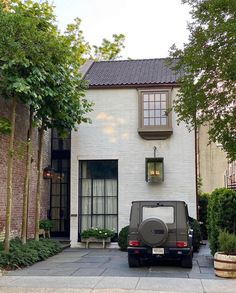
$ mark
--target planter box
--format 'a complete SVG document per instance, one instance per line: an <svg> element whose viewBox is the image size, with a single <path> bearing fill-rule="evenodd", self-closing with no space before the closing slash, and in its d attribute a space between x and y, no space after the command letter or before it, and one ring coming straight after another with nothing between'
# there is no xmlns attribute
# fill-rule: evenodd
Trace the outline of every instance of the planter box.
<svg viewBox="0 0 236 293"><path fill-rule="evenodd" d="M216 252L214 256L214 263L215 275L220 277L227 278L236 278L236 255L227 255L220 252Z"/></svg>
<svg viewBox="0 0 236 293"><path fill-rule="evenodd" d="M85 243L87 250L89 247L89 243L102 243L103 248L105 248L106 244L106 243L110 243L111 239L110 237L105 239L99 239L94 237L91 237L87 238L81 238L81 242Z"/></svg>

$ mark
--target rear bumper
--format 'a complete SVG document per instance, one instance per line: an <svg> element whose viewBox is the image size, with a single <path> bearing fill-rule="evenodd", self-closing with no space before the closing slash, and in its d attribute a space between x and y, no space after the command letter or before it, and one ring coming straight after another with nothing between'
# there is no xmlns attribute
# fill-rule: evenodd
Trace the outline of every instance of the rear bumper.
<svg viewBox="0 0 236 293"><path fill-rule="evenodd" d="M128 250L128 254L138 255L142 258L157 258L176 259L180 259L184 256L187 256L191 254L192 253L192 249L190 248L164 248L164 254L153 254L152 252L152 248L150 247L128 247L127 252Z"/></svg>

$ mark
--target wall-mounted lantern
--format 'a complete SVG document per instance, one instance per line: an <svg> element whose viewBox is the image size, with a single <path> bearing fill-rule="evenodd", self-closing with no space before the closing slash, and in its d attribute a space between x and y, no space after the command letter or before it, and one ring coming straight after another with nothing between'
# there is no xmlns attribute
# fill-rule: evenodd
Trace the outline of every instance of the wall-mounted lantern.
<svg viewBox="0 0 236 293"><path fill-rule="evenodd" d="M164 158L157 158L156 155L156 151L157 149L154 145L154 157L152 158L146 158L146 182L153 183L159 183L163 181L164 181Z"/></svg>
<svg viewBox="0 0 236 293"><path fill-rule="evenodd" d="M48 166L44 168L43 171L43 178L46 179L52 179L54 172L55 172L54 169L53 169L49 166Z"/></svg>

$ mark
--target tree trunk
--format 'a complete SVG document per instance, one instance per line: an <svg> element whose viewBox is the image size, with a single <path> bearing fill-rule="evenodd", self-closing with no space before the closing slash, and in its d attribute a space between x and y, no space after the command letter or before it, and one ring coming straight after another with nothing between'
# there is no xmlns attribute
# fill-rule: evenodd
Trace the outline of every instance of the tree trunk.
<svg viewBox="0 0 236 293"><path fill-rule="evenodd" d="M42 163L43 157L42 159L43 149L43 145L44 131L43 124L42 126L39 130L39 142L38 153L38 157L37 176L38 174L37 182L36 201L36 205L35 224L35 240L39 241L39 223L40 219L41 201L41 191L42 175L43 177L42 170Z"/></svg>
<svg viewBox="0 0 236 293"><path fill-rule="evenodd" d="M32 148L32 142L33 122L33 110L34 109L30 108L29 125L29 127L27 137L27 141L26 160L26 169L24 181L24 188L23 201L22 220L22 227L21 238L23 243L25 244L27 240L27 231L28 209L29 193L30 173L31 166Z"/></svg>
<svg viewBox="0 0 236 293"><path fill-rule="evenodd" d="M4 248L5 252L9 252L10 242L11 222L12 202L12 187L13 181L12 183L13 173L13 166L14 146L14 139L15 129L16 111L17 99L14 97L12 101L11 118L11 132L10 136L9 147L7 165L7 197L6 216L5 233L5 237Z"/></svg>

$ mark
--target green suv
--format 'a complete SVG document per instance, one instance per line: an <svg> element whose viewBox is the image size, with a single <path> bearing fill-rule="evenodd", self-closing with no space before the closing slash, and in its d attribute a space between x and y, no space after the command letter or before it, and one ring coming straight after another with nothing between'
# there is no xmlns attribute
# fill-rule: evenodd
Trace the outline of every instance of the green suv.
<svg viewBox="0 0 236 293"><path fill-rule="evenodd" d="M173 259L180 260L183 267L192 268L192 262L193 250L192 239L193 233L189 226L187 204L182 201L134 201L131 208L129 229L128 242L128 259L129 267L139 267L141 260L162 259Z"/></svg>

